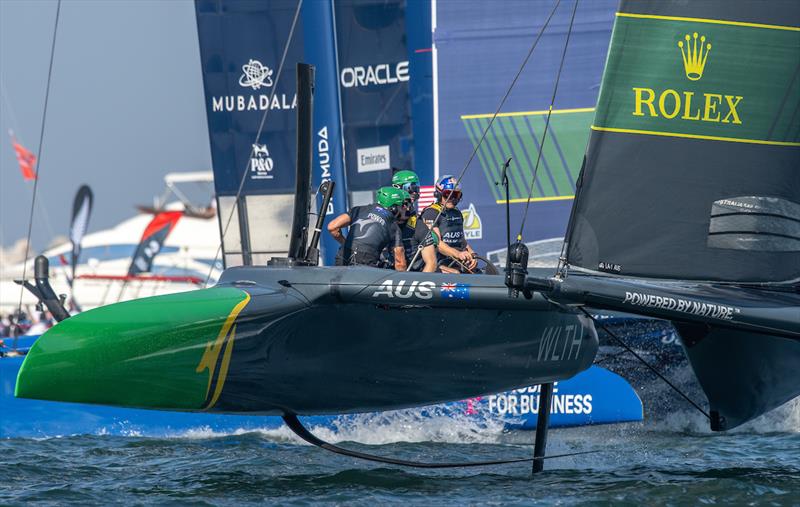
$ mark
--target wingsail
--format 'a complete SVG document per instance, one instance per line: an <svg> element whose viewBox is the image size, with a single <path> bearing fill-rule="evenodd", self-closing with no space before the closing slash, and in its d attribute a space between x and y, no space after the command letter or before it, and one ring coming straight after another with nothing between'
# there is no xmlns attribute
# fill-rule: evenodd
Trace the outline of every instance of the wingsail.
<svg viewBox="0 0 800 507"><path fill-rule="evenodd" d="M433 151L428 142L414 144L415 136L428 140L432 122L430 31L430 5L424 2L346 0L334 2L282 0L260 3L237 1L221 2L197 0L196 11L215 183L226 266L265 264L270 257L284 255L288 250L294 187L296 126L295 65L301 61L317 67L315 99L313 174L314 188L327 179L336 182L331 208L324 211L329 217L345 211L349 205L372 202L374 189L390 183L393 168L416 170L425 181L433 181ZM323 258L332 265L338 244L323 234ZM278 76L282 58L284 71Z"/></svg>
<svg viewBox="0 0 800 507"><path fill-rule="evenodd" d="M226 266L256 264L265 264L269 257L287 252L289 243L288 231L291 221L294 186L296 105L294 67L303 57L302 23L297 26L298 32L289 40L297 3L293 0L278 0L270 3L200 1L195 4L217 204L223 241L224 262ZM278 78L278 70L287 41L289 42L282 75ZM266 112L267 119L261 129L261 120Z"/></svg>
<svg viewBox="0 0 800 507"><path fill-rule="evenodd" d="M430 70L431 66L430 45L430 4L426 2L344 0L333 2L335 12L339 68L339 75L348 188L353 204L365 204L373 201L375 190L391 180L392 168L416 170L424 182L433 181L432 154L428 132L432 123Z"/></svg>
<svg viewBox="0 0 800 507"><path fill-rule="evenodd" d="M393 169L413 169L427 186L438 173L457 173L475 146L525 53L528 39L542 26L553 3L472 4L466 10L457 2L343 0L303 2L283 68L292 69L299 60L316 66L313 184L332 178L336 183L332 209L326 210L328 217L343 212L350 206L371 203L375 189L389 183ZM263 264L271 257L286 253L294 179L294 73L277 75L284 45L291 31L297 0L285 0L255 4L251 2L219 2L198 0L196 8L211 146L226 265ZM538 58L535 72L525 73L479 149L472 168L464 174L465 208L472 206L482 225L468 232L472 246L498 264L505 254L504 228L490 226L504 222L504 199L497 184L502 163L511 156L511 207L525 207L530 178L540 149L542 162L533 200L533 215L525 234L533 250L532 262L555 265L566 228L593 113L614 16L614 0L581 3L573 31L573 43L581 52L570 50L546 143L541 146L549 97L555 78L558 59ZM559 8L536 55L556 54L564 44L570 12ZM331 265L338 244L323 234L323 258ZM254 140L265 111L268 115L259 141Z"/></svg>
<svg viewBox="0 0 800 507"><path fill-rule="evenodd" d="M736 427L800 394L800 234L800 125L796 120L800 103L800 4L778 1L765 10L759 2L623 2L617 15L592 131L569 227L565 277L552 286L555 299L665 318L674 321L694 370L710 401L712 429L721 430Z"/></svg>
<svg viewBox="0 0 800 507"><path fill-rule="evenodd" d="M784 282L800 280L800 135L798 112L800 105L800 8L796 2L778 2L766 9L759 2L703 2L686 6L679 2L623 2L616 21L569 237L568 261L574 267L623 275L673 279L742 282Z"/></svg>

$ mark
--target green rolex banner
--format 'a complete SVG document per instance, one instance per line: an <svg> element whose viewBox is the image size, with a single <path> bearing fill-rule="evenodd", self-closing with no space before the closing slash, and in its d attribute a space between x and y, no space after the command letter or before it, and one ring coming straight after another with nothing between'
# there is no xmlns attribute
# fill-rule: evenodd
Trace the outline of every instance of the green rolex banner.
<svg viewBox="0 0 800 507"><path fill-rule="evenodd" d="M800 99L800 80L796 77L800 56L800 27L620 12L617 16L594 124L593 130L695 138L749 143L800 146L800 118L796 117Z"/></svg>

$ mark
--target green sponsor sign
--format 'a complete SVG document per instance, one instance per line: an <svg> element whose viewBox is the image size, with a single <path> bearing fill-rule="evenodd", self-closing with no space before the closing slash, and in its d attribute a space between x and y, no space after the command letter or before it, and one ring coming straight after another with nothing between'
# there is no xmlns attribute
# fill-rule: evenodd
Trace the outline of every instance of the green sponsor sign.
<svg viewBox="0 0 800 507"><path fill-rule="evenodd" d="M800 62L800 28L684 18L677 18L619 13L614 28L593 128L600 130L780 145L800 145L800 119L797 115L800 102L800 76L796 73Z"/></svg>
<svg viewBox="0 0 800 507"><path fill-rule="evenodd" d="M506 113L497 116L476 154L496 202L505 202L504 190L494 183L500 180L503 164L508 157L513 157L513 162L509 169L510 197L512 202L527 201L535 167L539 158L537 175L533 190L533 200L540 201L570 199L574 197L575 187L589 135L593 108L572 110L555 110L551 116L549 128L545 140L546 112L541 111ZM491 115L468 115L460 117L473 146L478 146L478 142L491 121ZM539 153L544 138L544 146L540 157Z"/></svg>

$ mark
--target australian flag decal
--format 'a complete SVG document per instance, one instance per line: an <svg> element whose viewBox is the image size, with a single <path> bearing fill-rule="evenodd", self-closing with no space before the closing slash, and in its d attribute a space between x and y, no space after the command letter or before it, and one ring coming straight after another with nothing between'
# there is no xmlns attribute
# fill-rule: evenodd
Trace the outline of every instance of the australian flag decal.
<svg viewBox="0 0 800 507"><path fill-rule="evenodd" d="M469 284L455 283L443 283L441 286L441 295L443 299L452 299L469 300L469 290L470 286Z"/></svg>

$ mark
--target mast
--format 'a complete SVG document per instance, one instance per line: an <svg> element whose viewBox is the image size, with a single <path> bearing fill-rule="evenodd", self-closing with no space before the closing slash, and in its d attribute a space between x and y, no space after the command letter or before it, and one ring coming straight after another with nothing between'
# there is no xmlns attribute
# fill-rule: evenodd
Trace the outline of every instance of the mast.
<svg viewBox="0 0 800 507"><path fill-rule="evenodd" d="M314 66L315 89L314 100L312 144L313 154L313 170L312 179L316 188L327 182L334 182L332 197L329 204L323 208L323 196L321 192L317 195L316 210L326 218L334 218L349 209L346 174L344 163L344 148L339 80L338 48L335 21L334 5L332 0L305 1L302 10L305 61ZM330 234L324 232L320 235L323 265L333 265L340 245Z"/></svg>
<svg viewBox="0 0 800 507"><path fill-rule="evenodd" d="M311 184L313 120L314 66L304 63L297 63L297 95L298 99L297 114L297 160L294 210L288 255L289 259L301 259L305 258L308 236L308 228L311 198Z"/></svg>

